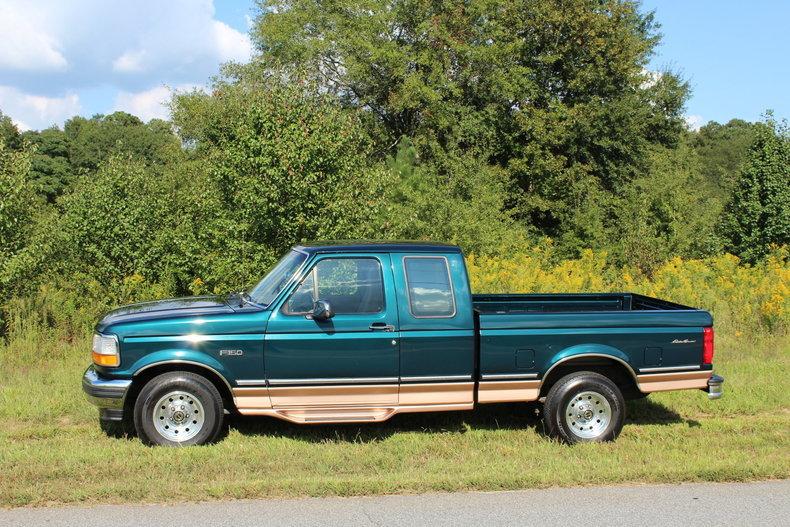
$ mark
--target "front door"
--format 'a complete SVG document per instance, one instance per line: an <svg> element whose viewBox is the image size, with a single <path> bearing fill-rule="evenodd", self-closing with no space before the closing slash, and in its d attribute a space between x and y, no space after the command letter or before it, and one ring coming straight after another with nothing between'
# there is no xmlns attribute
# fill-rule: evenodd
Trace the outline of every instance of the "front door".
<svg viewBox="0 0 790 527"><path fill-rule="evenodd" d="M319 255L305 272L300 281L275 309L269 321L265 337L265 365L271 400L274 407L394 405L398 402L399 356L398 314L389 255L384 254L362 255ZM320 322L309 317L316 300L327 301L335 315L328 320Z"/></svg>

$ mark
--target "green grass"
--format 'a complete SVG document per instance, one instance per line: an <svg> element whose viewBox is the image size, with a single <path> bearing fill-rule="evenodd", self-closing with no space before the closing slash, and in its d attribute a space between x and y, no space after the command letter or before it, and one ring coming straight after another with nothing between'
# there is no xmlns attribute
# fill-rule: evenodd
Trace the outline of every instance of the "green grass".
<svg viewBox="0 0 790 527"><path fill-rule="evenodd" d="M146 448L136 439L111 439L99 430L96 412L84 399L79 382L88 358L88 342L72 344L32 335L0 348L0 506L76 503L162 502L212 499L498 489L639 482L726 481L790 477L790 405L787 398L790 369L790 337L750 334L737 338L717 334L717 371L726 377L725 398L711 402L699 390L660 394L629 403L627 424L616 443L567 446L547 439L526 405L490 405L472 412L402 415L378 425L297 426L267 418L233 420L227 436L216 445L183 449Z"/></svg>

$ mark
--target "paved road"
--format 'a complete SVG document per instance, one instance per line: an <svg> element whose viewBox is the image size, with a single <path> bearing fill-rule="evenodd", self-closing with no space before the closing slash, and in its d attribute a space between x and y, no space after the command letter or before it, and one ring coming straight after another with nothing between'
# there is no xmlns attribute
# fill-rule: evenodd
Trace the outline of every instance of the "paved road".
<svg viewBox="0 0 790 527"><path fill-rule="evenodd" d="M249 500L190 504L75 507L0 510L0 526L99 526L104 527L143 526L168 526L175 527L287 525L311 526L390 525L401 527L408 525L488 526L493 525L577 525L592 526L641 525L709 526L722 525L790 525L790 480L780 481L737 484L696 484L575 488L482 493L429 494L425 495L281 500Z"/></svg>

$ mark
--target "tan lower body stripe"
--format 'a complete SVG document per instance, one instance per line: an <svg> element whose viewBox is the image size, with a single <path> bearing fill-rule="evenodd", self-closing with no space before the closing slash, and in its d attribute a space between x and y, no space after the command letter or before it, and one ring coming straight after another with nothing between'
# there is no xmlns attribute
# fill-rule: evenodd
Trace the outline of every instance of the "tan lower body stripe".
<svg viewBox="0 0 790 527"><path fill-rule="evenodd" d="M270 408L272 407L268 388L262 387L249 388L245 387L232 388L233 397L236 408L243 414L246 409L261 408Z"/></svg>
<svg viewBox="0 0 790 527"><path fill-rule="evenodd" d="M642 375L637 376L640 391L647 393L664 391L703 388L707 388L707 381L712 376L712 371L694 371L692 372L683 372L652 374Z"/></svg>
<svg viewBox="0 0 790 527"><path fill-rule="evenodd" d="M398 384L375 385L348 385L314 386L269 387L269 393L273 407L354 406L361 405L374 406L398 404Z"/></svg>
<svg viewBox="0 0 790 527"><path fill-rule="evenodd" d="M538 399L541 385L541 381L537 380L520 380L518 381L482 381L479 383L478 398L478 402L483 403L509 402L518 401L533 401Z"/></svg>
<svg viewBox="0 0 790 527"><path fill-rule="evenodd" d="M474 382L458 382L456 383L432 383L404 384L400 386L399 393L399 405L406 405L410 406L419 405L444 404L473 404Z"/></svg>

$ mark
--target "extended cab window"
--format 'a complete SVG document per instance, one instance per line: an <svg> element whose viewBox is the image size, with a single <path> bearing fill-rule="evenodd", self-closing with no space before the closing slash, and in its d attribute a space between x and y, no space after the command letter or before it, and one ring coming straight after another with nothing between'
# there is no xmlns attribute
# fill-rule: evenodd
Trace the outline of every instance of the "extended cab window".
<svg viewBox="0 0 790 527"><path fill-rule="evenodd" d="M384 310L384 294L382 272L378 260L371 258L330 258L321 260L316 264L287 301L282 310L287 314L306 314L312 311L314 302L320 299L329 302L334 312L339 314L376 313Z"/></svg>
<svg viewBox="0 0 790 527"><path fill-rule="evenodd" d="M411 312L413 316L420 318L449 318L455 315L455 302L446 257L404 257L404 264Z"/></svg>

